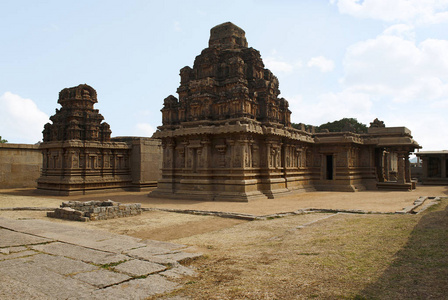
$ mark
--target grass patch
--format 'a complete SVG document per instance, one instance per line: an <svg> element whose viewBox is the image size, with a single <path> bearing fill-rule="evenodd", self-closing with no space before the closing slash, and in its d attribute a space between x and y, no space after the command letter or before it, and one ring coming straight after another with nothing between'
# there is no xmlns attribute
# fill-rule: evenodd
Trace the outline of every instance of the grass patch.
<svg viewBox="0 0 448 300"><path fill-rule="evenodd" d="M448 211L447 204L448 200L444 198L441 204L432 207L425 212L414 228L406 244L396 254L393 261L378 280L365 288L359 295L366 298L415 299L442 299L446 297L446 287L448 283L448 257L446 253L448 252Z"/></svg>
<svg viewBox="0 0 448 300"><path fill-rule="evenodd" d="M114 267L127 261L128 260L124 260L120 261L112 263L104 264L98 266L104 269L112 269Z"/></svg>
<svg viewBox="0 0 448 300"><path fill-rule="evenodd" d="M447 202L446 198L442 203L418 215L341 214L312 224L303 228L299 231L290 229L309 222L311 218L320 219L322 214L289 216L279 219L247 223L213 233L182 239L177 242L199 245L207 249L209 258L192 263L199 269L199 277L193 281L189 281L179 293L193 299L293 299L297 298L342 299L423 299L433 295L439 297L448 283L447 244Z"/></svg>

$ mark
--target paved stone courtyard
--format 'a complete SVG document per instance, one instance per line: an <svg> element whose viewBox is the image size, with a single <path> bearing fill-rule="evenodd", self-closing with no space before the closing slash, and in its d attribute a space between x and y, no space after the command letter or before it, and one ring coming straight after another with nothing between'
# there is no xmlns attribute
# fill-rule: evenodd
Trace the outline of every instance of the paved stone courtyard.
<svg viewBox="0 0 448 300"><path fill-rule="evenodd" d="M150 296L169 292L179 287L175 280L182 276L195 275L194 270L184 266L180 263L199 257L201 253L189 253L185 245L141 239L95 230L85 229L57 223L31 219L17 220L0 218L0 299L143 299Z"/></svg>

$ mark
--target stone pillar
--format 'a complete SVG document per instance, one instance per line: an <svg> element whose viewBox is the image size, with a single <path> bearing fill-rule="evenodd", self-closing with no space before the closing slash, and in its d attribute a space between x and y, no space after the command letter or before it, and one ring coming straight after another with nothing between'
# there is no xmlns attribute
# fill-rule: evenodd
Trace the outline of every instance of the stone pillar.
<svg viewBox="0 0 448 300"><path fill-rule="evenodd" d="M408 153L404 155L405 163L405 181L408 183L412 182L411 181L411 173L409 157L409 153Z"/></svg>
<svg viewBox="0 0 448 300"><path fill-rule="evenodd" d="M230 147L229 146L230 152L229 150L230 164L230 168L233 168L235 165L234 161L235 151L235 140L231 139L229 139L227 140Z"/></svg>
<svg viewBox="0 0 448 300"><path fill-rule="evenodd" d="M266 149L266 156L265 158L267 165L266 167L269 168L267 169L271 168L272 164L272 159L271 148L271 144L267 142L265 145Z"/></svg>
<svg viewBox="0 0 448 300"><path fill-rule="evenodd" d="M385 153L384 149L379 149L375 154L375 166L377 169L378 182L383 182L387 181L386 176L386 172L387 164L386 159L387 161L387 157Z"/></svg>
<svg viewBox="0 0 448 300"><path fill-rule="evenodd" d="M257 168L260 166L259 161L259 147L255 142L252 146L252 167Z"/></svg>
<svg viewBox="0 0 448 300"><path fill-rule="evenodd" d="M389 181L390 179L389 170L390 172L391 164L391 157L389 152L385 152L385 158L384 175L385 181Z"/></svg>
<svg viewBox="0 0 448 300"><path fill-rule="evenodd" d="M169 158L168 163L168 168L173 169L175 168L175 160L174 162L175 156L174 150L175 148L175 144L173 140L170 140L167 146L168 150L168 154Z"/></svg>
<svg viewBox="0 0 448 300"><path fill-rule="evenodd" d="M402 184L403 184L406 182L405 171L405 164L404 160L405 158L405 154L402 152L398 152L397 155L397 163L398 167L397 174L397 183Z"/></svg>

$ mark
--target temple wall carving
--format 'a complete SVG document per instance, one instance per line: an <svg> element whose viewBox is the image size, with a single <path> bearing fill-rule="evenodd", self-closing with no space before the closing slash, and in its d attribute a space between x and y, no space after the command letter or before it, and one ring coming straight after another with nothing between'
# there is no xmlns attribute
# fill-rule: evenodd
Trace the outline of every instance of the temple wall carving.
<svg viewBox="0 0 448 300"><path fill-rule="evenodd" d="M292 127L288 101L281 97L278 78L265 67L259 51L249 47L243 30L231 23L224 23L211 29L209 44L195 59L192 67L186 66L180 70L180 84L177 90L178 98L171 94L163 100L162 122L152 139L127 137L111 138L111 129L94 105L97 101L97 92L86 84L64 89L59 94L58 102L61 106L50 119L51 123L46 124L43 131L42 156L42 171L38 183L38 190L60 194L84 193L90 190L118 188L139 188L154 185L158 177L157 188L149 196L187 199L243 201L259 197L275 198L279 194L300 191L322 190L353 191L383 187L397 187L405 189L412 185L408 161L409 153L419 146L406 127L388 127L378 119L373 121L367 133L356 133L348 129L341 132L318 132L303 124L297 129Z"/></svg>
<svg viewBox="0 0 448 300"><path fill-rule="evenodd" d="M149 196L162 197L213 200L245 201L258 197L274 198L277 194L299 190L330 190L353 191L366 188L375 188L380 174L389 172L383 171L393 166L393 161L389 164L379 164L378 148L392 148L390 158L404 150L408 153L418 146L406 128L387 128L381 120L372 121L369 134L358 134L351 132L329 133L316 133L302 125L300 129L292 129L290 121L291 114L287 100L280 97L279 82L269 69L264 68L259 51L249 47L243 30L231 23L224 23L211 29L209 44L196 58L192 68L187 66L180 70L180 85L177 90L179 98L171 95L164 99L162 111L162 124L153 137L162 140L164 166L158 188ZM404 145L400 149L392 147L398 144ZM406 167L400 162L400 170Z"/></svg>
<svg viewBox="0 0 448 300"><path fill-rule="evenodd" d="M38 179L37 187L39 192L63 195L67 195L94 190L117 188L126 188L139 189L149 186L154 186L159 176L159 142L152 141L148 138L110 138L111 132L109 125L102 120L104 119L94 107L97 102L97 95L95 90L89 86L84 84L76 87L63 89L60 93L58 102L62 107L56 110L56 114L50 117L51 122L45 125L43 133L43 143L39 145L43 155L41 175ZM153 158L145 156L152 153Z"/></svg>

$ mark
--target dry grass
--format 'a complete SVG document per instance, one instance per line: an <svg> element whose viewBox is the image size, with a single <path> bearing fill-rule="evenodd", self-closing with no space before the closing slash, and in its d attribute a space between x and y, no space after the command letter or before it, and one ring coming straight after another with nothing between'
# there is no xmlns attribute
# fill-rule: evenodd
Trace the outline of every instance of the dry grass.
<svg viewBox="0 0 448 300"><path fill-rule="evenodd" d="M183 288L169 296L177 295L195 299L422 299L446 299L448 280L448 215L447 211L448 199L444 198L441 204L419 215L399 215L309 214L269 220L248 222L208 216L186 215L162 212L149 212L136 217L95 222L81 223L52 219L53 222L66 222L73 226L83 226L148 239L160 239L197 246L207 257L191 263L200 271L198 277L185 279ZM413 192L408 194L352 193L351 199L345 199L343 194L325 194L325 200L317 199L324 194L308 195L314 207L321 201L322 207L345 205L350 208L359 208L359 204L369 205L371 210L383 210L385 201L393 201L398 208L405 207L410 199L421 195ZM55 198L23 197L19 194L0 194L0 207L25 206L58 206L61 201ZM284 210L283 204L291 205L290 210L301 208L302 198L269 203L266 209L261 202L239 204L238 208L245 208L241 212L260 210ZM2 211L0 216L15 218L29 217L46 219L44 212ZM177 202L182 207L204 209L211 207L213 203L191 203ZM436 190L426 187L420 193L428 195L446 195L445 187ZM217 203L221 211L228 207L237 208L233 203ZM121 201L121 195L117 195L115 200ZM375 202L374 197L383 199ZM148 199L142 194L142 200Z"/></svg>
<svg viewBox="0 0 448 300"><path fill-rule="evenodd" d="M360 215L338 214L299 229L298 226L326 216L322 214L304 215L272 220L251 222L218 231L176 240L176 242L201 246L209 257L193 263L200 271L199 277L188 280L184 288L177 294L197 299L307 299L311 298L324 299L443 299L448 281L447 248L447 208L448 200L444 200L442 204L421 215Z"/></svg>

